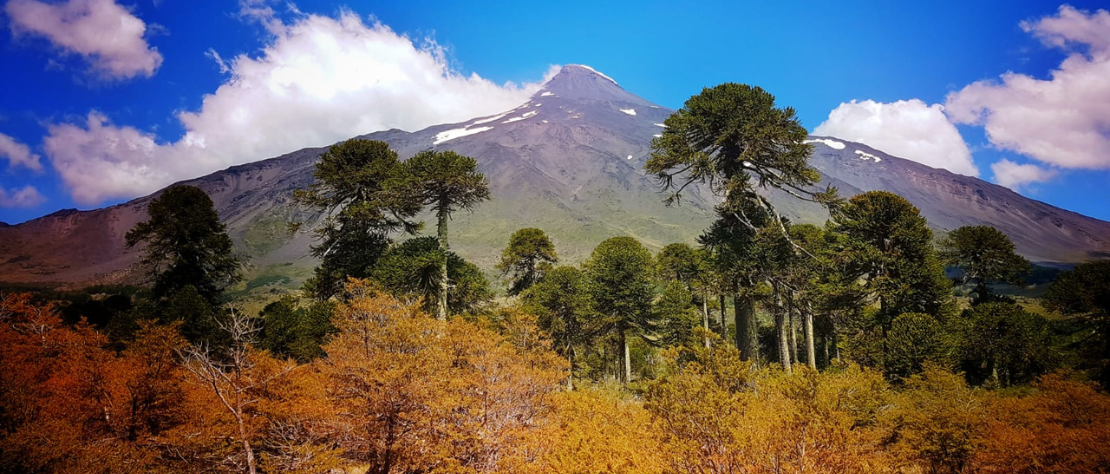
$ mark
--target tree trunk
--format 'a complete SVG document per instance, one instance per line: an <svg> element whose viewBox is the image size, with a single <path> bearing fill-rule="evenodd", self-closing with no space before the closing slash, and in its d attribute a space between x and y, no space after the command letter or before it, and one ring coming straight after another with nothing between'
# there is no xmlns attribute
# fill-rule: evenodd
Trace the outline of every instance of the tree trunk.
<svg viewBox="0 0 1110 474"><path fill-rule="evenodd" d="M575 371L575 350L572 345L568 343L567 346L567 354L569 366L567 380L567 391L574 391L573 378Z"/></svg>
<svg viewBox="0 0 1110 474"><path fill-rule="evenodd" d="M991 357L987 359L988 361L988 367L991 374L991 378L995 385L999 385L1000 380L999 379L998 369L993 357Z"/></svg>
<svg viewBox="0 0 1110 474"><path fill-rule="evenodd" d="M806 349L807 363L811 369L817 370L815 343L814 318L812 312L807 308L804 312L804 333ZM827 344L826 346L826 359L827 357Z"/></svg>
<svg viewBox="0 0 1110 474"><path fill-rule="evenodd" d="M786 326L786 315L780 311L775 314L776 325L778 334L779 357L785 371L788 375L792 373L791 357L790 356L788 334Z"/></svg>
<svg viewBox="0 0 1110 474"><path fill-rule="evenodd" d="M250 474L256 474L257 470L256 462L247 432L244 411L244 404L241 393L235 391L233 400L234 408L225 400L225 406L230 409L237 423L238 432L240 440L245 456L247 464L247 472ZM234 382L233 387L237 387L242 385L239 372L237 370L234 375ZM218 393L218 387L213 381L212 385ZM226 400L222 396L221 399Z"/></svg>
<svg viewBox="0 0 1110 474"><path fill-rule="evenodd" d="M826 333L823 337L823 350L824 358L823 363L826 368L830 366L832 361L830 349L832 336Z"/></svg>
<svg viewBox="0 0 1110 474"><path fill-rule="evenodd" d="M720 328L720 332L722 339L727 341L727 328L726 323L727 319L726 312L726 299L725 292L721 291L718 295L720 310L718 314L718 324Z"/></svg>
<svg viewBox="0 0 1110 474"><path fill-rule="evenodd" d="M441 265L437 314L436 316L438 320L445 321L447 317L447 304L448 286L447 263L447 257L446 253L449 249L448 242L448 232L447 227L448 215L445 209L441 209L438 213L438 219L437 228L439 244L445 255Z"/></svg>
<svg viewBox="0 0 1110 474"><path fill-rule="evenodd" d="M703 308L703 326L706 333L704 337L704 347L707 349L711 347L710 339L708 335L710 328L708 303L709 293L706 289L703 299L702 304Z"/></svg>
<svg viewBox="0 0 1110 474"><path fill-rule="evenodd" d="M627 385L631 380L631 368L630 353L627 338L624 330L620 330L620 340L623 350L622 362L623 362L622 372L623 384Z"/></svg>
<svg viewBox="0 0 1110 474"><path fill-rule="evenodd" d="M256 463L252 447L251 448L245 425L245 423L241 415L237 417L239 432L244 451L245 451L249 474L256 474L257 470Z"/></svg>
<svg viewBox="0 0 1110 474"><path fill-rule="evenodd" d="M800 361L799 354L797 336L797 328L795 316L798 309L794 307L793 300L788 300L788 311L787 315L788 317L787 322L789 326L790 338L790 342L792 361Z"/></svg>
<svg viewBox="0 0 1110 474"><path fill-rule="evenodd" d="M734 293L734 312L736 323L736 341L737 347L741 354L741 359L750 361L754 364L758 364L759 355L758 334L758 329L755 312L754 301L750 296L740 296Z"/></svg>
<svg viewBox="0 0 1110 474"><path fill-rule="evenodd" d="M775 321L778 338L779 354L779 360L782 364L783 368L788 375L792 375L792 368L789 347L789 337L787 329L787 315L785 309L781 303L782 299L778 289L775 287L775 299L777 304L775 310Z"/></svg>
<svg viewBox="0 0 1110 474"><path fill-rule="evenodd" d="M735 336L735 343L742 360L753 360L752 347L750 343L751 339L748 333L750 325L748 320L753 317L747 310L749 306L746 301L746 298L734 293L733 297L734 305L734 317L736 329Z"/></svg>
<svg viewBox="0 0 1110 474"><path fill-rule="evenodd" d="M989 298L988 289L986 283L984 279L978 279L976 285L975 290L976 294L975 303L978 304L982 303L989 302Z"/></svg>

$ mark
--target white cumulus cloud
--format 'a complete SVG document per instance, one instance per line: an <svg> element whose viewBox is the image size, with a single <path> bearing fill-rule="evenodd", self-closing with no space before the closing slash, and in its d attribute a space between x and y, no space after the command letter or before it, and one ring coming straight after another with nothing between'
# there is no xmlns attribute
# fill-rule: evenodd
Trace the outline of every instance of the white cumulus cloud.
<svg viewBox="0 0 1110 474"><path fill-rule="evenodd" d="M204 96L200 110L179 112L177 117L186 130L184 136L172 143L159 143L152 134L132 127L113 125L106 116L93 111L80 123L53 124L44 140L46 152L77 202L93 205L109 198L125 198L148 193L179 180L195 177L237 164L254 161L310 146L323 146L358 135L393 128L414 130L435 124L457 122L514 108L540 89L542 83L498 85L479 76L458 74L449 65L443 49L429 40L423 46L379 23L364 23L356 14L345 12L336 17L301 15L289 24L267 22L266 29L274 34L271 42L256 56L240 55L227 60L214 51L208 53L230 76L215 92Z"/></svg>
<svg viewBox="0 0 1110 474"><path fill-rule="evenodd" d="M94 72L108 79L128 79L137 76L152 76L163 60L161 54L144 39L148 26L124 7L111 0L71 0L61 3L48 3L35 0L10 0L4 8L11 20L10 26L13 36L31 35L44 37L63 52L81 55L89 62Z"/></svg>
<svg viewBox="0 0 1110 474"><path fill-rule="evenodd" d="M1091 14L1065 5L1055 15L1021 23L1023 29L1038 38L1047 46L1068 51L1069 55L1046 81L1011 72L1002 75L1000 81L978 81L948 95L945 110L954 122L983 126L989 141L997 147L1026 155L1046 164L1067 168L1110 169L1110 42L1110 12L1103 9Z"/></svg>
<svg viewBox="0 0 1110 474"><path fill-rule="evenodd" d="M35 171L42 171L42 167L39 156L30 152L29 147L6 134L0 132L0 158L6 158L9 163L9 168L13 168L22 166Z"/></svg>
<svg viewBox="0 0 1110 474"><path fill-rule="evenodd" d="M15 207L24 208L34 207L45 202L45 197L40 194L37 189L32 186L28 185L18 189L14 188L9 190L0 186L0 207L9 208Z"/></svg>
<svg viewBox="0 0 1110 474"><path fill-rule="evenodd" d="M180 160L180 152L173 146L159 146L153 137L132 127L119 127L112 125L104 115L94 111L89 113L83 125L67 123L48 125L48 134L44 141L44 148L54 167L66 184L74 200L83 204L96 204L109 197L128 197L152 192L174 180L174 174L191 165Z"/></svg>
<svg viewBox="0 0 1110 474"><path fill-rule="evenodd" d="M1009 188L1015 191L1019 191L1024 186L1029 184L1045 182L1049 181L1056 177L1057 171L1045 168L1032 164L1022 164L1016 163L1007 159L1003 159L991 165L991 169L994 175L994 181L998 184Z"/></svg>
<svg viewBox="0 0 1110 474"><path fill-rule="evenodd" d="M813 130L814 135L830 136L862 143L896 156L912 160L930 166L969 176L979 176L979 171L972 159L969 149L956 128L945 116L944 107L938 104L929 105L918 99L884 103L868 100L842 103L830 113L828 119Z"/></svg>

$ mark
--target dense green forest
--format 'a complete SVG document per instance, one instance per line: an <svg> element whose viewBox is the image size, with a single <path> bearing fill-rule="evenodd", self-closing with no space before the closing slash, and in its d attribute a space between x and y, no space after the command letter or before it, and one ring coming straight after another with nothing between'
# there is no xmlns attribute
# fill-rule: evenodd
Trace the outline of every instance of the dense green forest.
<svg viewBox="0 0 1110 474"><path fill-rule="evenodd" d="M523 227L508 237L498 266L506 292L499 295L480 269L450 250L449 218L493 198L474 158L432 150L403 161L385 143L356 139L332 146L316 165L316 183L293 196L314 218L292 227L309 227L319 237L311 252L321 261L302 291L274 300L253 315L225 295L243 267L207 195L197 187L172 186L149 204L149 218L127 233L127 244L141 248L149 285L142 288L100 287L69 294L2 292L0 305L0 473L293 472L303 473L654 472L663 473L890 472L1107 472L1110 467L1110 261L1089 262L1059 274L1034 306L997 292L998 284L1021 284L1033 269L1005 234L986 226L958 228L938 239L913 204L893 193L873 190L844 200L834 188L815 189L819 174L806 163L812 150L794 113L757 86L726 84L704 90L668 119L645 168L676 207L691 185L717 194L716 220L695 245L674 242L655 254L630 236L601 241L582 265L560 265L558 250L542 229ZM828 207L831 217L824 227L790 223L761 192L772 187ZM435 237L421 237L417 215L435 215Z"/></svg>

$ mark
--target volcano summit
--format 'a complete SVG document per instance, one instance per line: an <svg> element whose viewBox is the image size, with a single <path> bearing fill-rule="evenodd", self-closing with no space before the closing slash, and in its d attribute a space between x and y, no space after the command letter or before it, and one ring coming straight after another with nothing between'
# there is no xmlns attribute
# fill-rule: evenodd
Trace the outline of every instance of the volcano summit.
<svg viewBox="0 0 1110 474"><path fill-rule="evenodd" d="M565 262L579 262L598 242L615 235L631 235L656 250L671 242L692 242L712 220L714 196L695 188L679 206L664 206L657 184L643 170L654 137L661 133L664 120L673 112L622 89L617 82L587 66L567 65L524 104L498 114L411 132L393 129L357 137L385 141L404 158L429 149L450 150L476 158L481 172L488 178L493 199L470 214L458 213L453 224L452 247L461 255L490 270L511 233L521 227L540 227L552 238ZM1010 235L1020 253L1041 262L1077 262L1110 255L1110 224L1035 201L993 184L888 155L868 146L831 137L810 137L816 149L810 163L822 173L822 184L837 186L846 197L869 190L890 190L911 200L940 233L964 225L993 225ZM0 226L0 278L3 282L88 284L133 281L138 253L125 247L124 233L145 217L145 208L157 193L122 204L92 211L63 210L16 226ZM325 148L307 148L183 182L200 187L210 194L239 251L249 256L254 275L272 270L303 277L315 263L307 253L313 238L307 233L287 234L285 223L304 214L292 205L292 191L311 184L314 164ZM823 224L828 215L820 207L770 192L773 201L791 220Z"/></svg>

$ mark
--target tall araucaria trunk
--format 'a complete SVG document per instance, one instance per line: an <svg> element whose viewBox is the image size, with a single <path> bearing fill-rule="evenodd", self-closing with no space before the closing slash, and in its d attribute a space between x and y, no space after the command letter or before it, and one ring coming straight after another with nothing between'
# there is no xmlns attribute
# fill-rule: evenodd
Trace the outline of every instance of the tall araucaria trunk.
<svg viewBox="0 0 1110 474"><path fill-rule="evenodd" d="M735 338L735 344L742 360L752 360L751 347L749 343L750 339L748 336L748 319L752 316L745 311L746 306L743 301L743 297L734 292L733 296L734 308Z"/></svg>
<svg viewBox="0 0 1110 474"><path fill-rule="evenodd" d="M832 335L826 333L823 337L823 349L824 357L823 362L825 367L828 367L832 365L832 361L830 348L832 339Z"/></svg>
<svg viewBox="0 0 1110 474"><path fill-rule="evenodd" d="M749 295L740 295L734 287L735 294L733 298L736 329L736 344L742 360L747 360L757 364L759 357L758 337L756 319L754 308L754 302Z"/></svg>
<svg viewBox="0 0 1110 474"><path fill-rule="evenodd" d="M711 345L710 340L708 333L710 329L708 303L709 293L707 289L702 299L703 323L703 328L706 332L704 339L704 347L708 349Z"/></svg>
<svg viewBox="0 0 1110 474"><path fill-rule="evenodd" d="M630 352L625 330L620 330L620 342L623 351L622 360L623 369L622 372L623 384L628 384L631 380L631 367Z"/></svg>
<svg viewBox="0 0 1110 474"><path fill-rule="evenodd" d="M800 361L797 337L797 328L795 316L797 312L797 308L794 307L793 300L789 300L788 303L788 323L790 335L791 349L791 355L794 362Z"/></svg>
<svg viewBox="0 0 1110 474"><path fill-rule="evenodd" d="M721 332L721 336L723 340L727 340L726 307L726 300L725 291L722 290L718 295L719 304L720 308L718 320L717 322Z"/></svg>
<svg viewBox="0 0 1110 474"><path fill-rule="evenodd" d="M815 336L813 314L809 307L804 308L804 335L805 339L807 363L809 367L815 370L817 369L815 343Z"/></svg>
<svg viewBox="0 0 1110 474"><path fill-rule="evenodd" d="M779 354L779 359L787 375L792 374L792 365L789 347L789 338L787 324L787 317L786 310L782 304L782 298L778 288L774 288L776 304L775 321L778 338Z"/></svg>
<svg viewBox="0 0 1110 474"><path fill-rule="evenodd" d="M437 227L439 244L444 253L444 257L441 265L440 274L438 306L436 316L438 320L445 321L447 317L448 274L447 273L447 256L446 254L449 249L448 242L448 231L447 229L448 215L445 208L438 211L438 220Z"/></svg>

